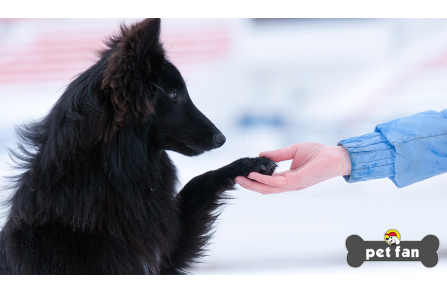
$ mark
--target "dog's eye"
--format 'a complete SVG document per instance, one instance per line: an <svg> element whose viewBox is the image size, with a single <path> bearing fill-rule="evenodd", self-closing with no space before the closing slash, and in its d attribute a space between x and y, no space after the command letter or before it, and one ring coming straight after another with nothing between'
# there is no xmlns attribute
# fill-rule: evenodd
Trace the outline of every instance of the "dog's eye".
<svg viewBox="0 0 447 293"><path fill-rule="evenodd" d="M169 96L171 99L176 100L178 95L178 92L176 91L174 91L170 93Z"/></svg>

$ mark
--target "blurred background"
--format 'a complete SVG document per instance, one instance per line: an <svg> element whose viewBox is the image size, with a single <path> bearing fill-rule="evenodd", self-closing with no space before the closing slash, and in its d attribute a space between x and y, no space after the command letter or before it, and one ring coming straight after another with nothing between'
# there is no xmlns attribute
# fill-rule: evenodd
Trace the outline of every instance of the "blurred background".
<svg viewBox="0 0 447 293"><path fill-rule="evenodd" d="M227 164L240 157L257 156L260 151L271 150L299 142L314 141L334 146L342 139L371 132L377 124L430 109L440 111L447 108L447 19L162 19L162 38L169 57L184 75L193 102L228 137L224 147L194 158L169 153L178 167L182 186L195 176ZM424 274L443 273L447 271L447 212L446 175L442 175L399 190L387 179L348 184L341 178L335 178L302 191L271 195L264 195L238 188L230 193L233 198L220 216L212 242L208 247L208 256L191 271L195 274L336 274L405 273ZM15 126L44 117L72 79L98 59L93 52L104 47L102 40L117 31L120 22L131 23L137 19L0 19L0 186L5 187L3 176L13 173L6 147L16 148ZM381 240L388 229L397 229L404 240L419 240L429 233L440 238L439 264L429 270L418 262L369 262L356 269L347 266L345 239L355 233L365 240ZM0 199L6 199L12 192L1 190ZM290 162L280 163L280 170L288 169Z"/></svg>

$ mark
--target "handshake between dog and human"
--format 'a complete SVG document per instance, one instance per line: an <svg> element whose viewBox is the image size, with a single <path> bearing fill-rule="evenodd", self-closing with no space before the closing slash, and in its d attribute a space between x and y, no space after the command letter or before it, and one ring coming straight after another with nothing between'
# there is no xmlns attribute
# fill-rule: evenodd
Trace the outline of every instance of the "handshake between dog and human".
<svg viewBox="0 0 447 293"><path fill-rule="evenodd" d="M242 158L226 166L194 178L176 195L176 169L165 151L170 150L189 156L194 156L219 147L225 143L225 136L192 103L184 81L178 70L166 57L160 38L160 19L147 19L129 26L122 25L119 33L106 41L107 49L101 51L97 62L71 82L45 119L17 129L21 140L18 150L12 153L14 159L23 172L14 179L14 192L10 200L10 212L0 235L0 274L185 274L191 266L203 253L218 208L225 198L225 191L233 189L236 177L255 172L271 175L277 165L267 157Z"/></svg>

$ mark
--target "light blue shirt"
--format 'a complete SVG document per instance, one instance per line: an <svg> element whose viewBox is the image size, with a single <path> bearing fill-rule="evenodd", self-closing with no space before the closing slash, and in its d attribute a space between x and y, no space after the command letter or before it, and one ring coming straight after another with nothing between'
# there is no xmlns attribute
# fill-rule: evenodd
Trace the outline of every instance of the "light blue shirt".
<svg viewBox="0 0 447 293"><path fill-rule="evenodd" d="M431 110L377 125L374 132L357 137L345 139L337 143L347 149L351 159L351 174L343 177L348 183L388 177L400 188L447 172L447 109L440 112Z"/></svg>

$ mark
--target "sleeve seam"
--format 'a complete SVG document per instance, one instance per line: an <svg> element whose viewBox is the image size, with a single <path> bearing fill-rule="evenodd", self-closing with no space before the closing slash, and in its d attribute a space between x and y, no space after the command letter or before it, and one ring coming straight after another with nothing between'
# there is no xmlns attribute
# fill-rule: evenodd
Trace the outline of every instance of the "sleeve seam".
<svg viewBox="0 0 447 293"><path fill-rule="evenodd" d="M401 144L405 144L413 141L424 139L428 139L441 136L447 136L447 134L439 134L441 135L436 135L425 137L417 138L403 142L396 142L395 145Z"/></svg>
<svg viewBox="0 0 447 293"><path fill-rule="evenodd" d="M394 150L394 148L389 148L387 149L380 150L368 151L352 152L353 156L355 154L367 153L382 152L380 151Z"/></svg>
<svg viewBox="0 0 447 293"><path fill-rule="evenodd" d="M381 141L383 142L373 143L375 144L370 144L363 146L346 146L353 149L356 148L362 148L375 145L379 144L383 144L384 142L386 145L386 141Z"/></svg>

